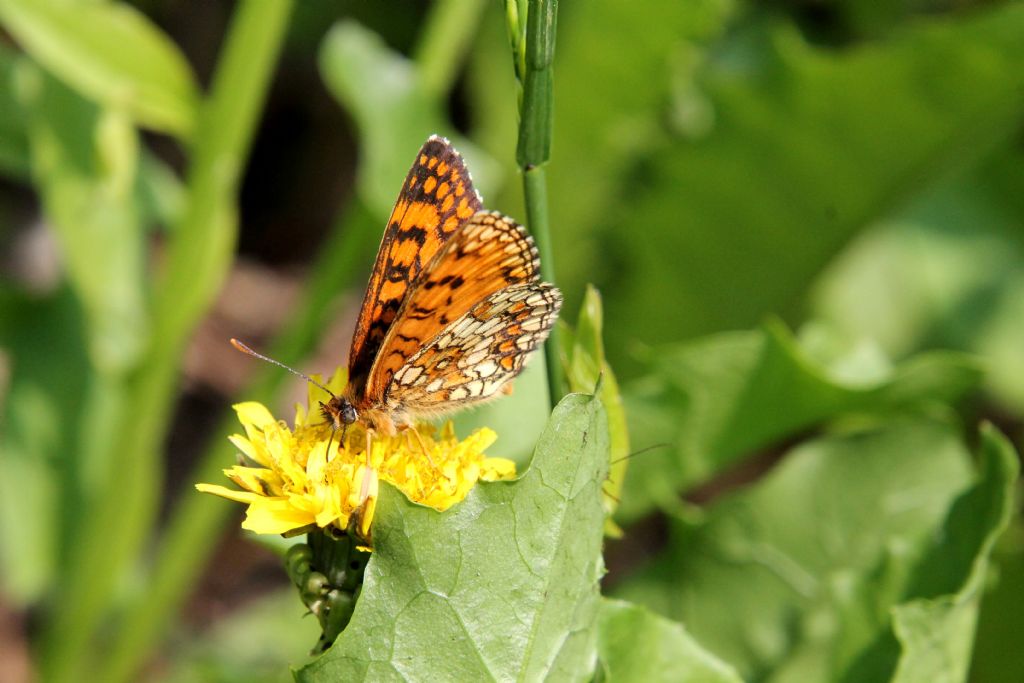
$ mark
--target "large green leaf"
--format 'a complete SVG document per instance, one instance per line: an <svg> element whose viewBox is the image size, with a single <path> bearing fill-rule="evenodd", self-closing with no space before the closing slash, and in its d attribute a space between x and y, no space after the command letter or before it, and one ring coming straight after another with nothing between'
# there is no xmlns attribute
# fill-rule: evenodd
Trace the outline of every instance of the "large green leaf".
<svg viewBox="0 0 1024 683"><path fill-rule="evenodd" d="M606 599L602 601L600 616L599 651L604 672L608 680L617 683L634 681L641 683L660 681L680 683L740 683L741 679L732 668L701 647L681 625L651 612L643 607L620 601Z"/></svg>
<svg viewBox="0 0 1024 683"><path fill-rule="evenodd" d="M107 107L126 113L141 125L163 132L186 136L193 128L198 98L196 86L188 64L173 42L142 14L126 3L95 0L76 2L65 0L0 0L0 19L5 27L34 58L61 79L89 98Z"/></svg>
<svg viewBox="0 0 1024 683"><path fill-rule="evenodd" d="M923 412L956 399L980 381L980 369L966 357L952 353L934 353L916 359L882 376L877 373L867 382L864 363L856 366L859 382L842 379L811 359L779 323L769 323L762 331L720 334L698 342L662 349L650 360L650 375L626 388L627 412L636 448L663 445L632 459L618 516L624 521L636 518L656 505L676 506L680 490L698 483L749 452L837 418L864 417L884 418L896 412Z"/></svg>
<svg viewBox="0 0 1024 683"><path fill-rule="evenodd" d="M750 490L725 498L702 516L675 519L667 553L621 588L620 594L683 622L702 645L737 667L745 677L777 681L862 680L961 680L968 664L975 616L992 542L1006 524L1016 471L1015 454L992 429L983 431L982 474L973 485L970 458L955 428L919 420L889 426L884 429L822 439L796 449L777 470Z"/></svg>
<svg viewBox="0 0 1024 683"><path fill-rule="evenodd" d="M848 672L847 682L866 680L858 666L870 671L895 669L894 683L955 683L966 679L979 606L986 584L990 556L996 541L1007 526L1014 511L1013 494L1020 467L1017 453L1003 435L987 424L982 431L979 480L956 500L921 560L914 569L906 592L892 609L892 636L887 632L868 650Z"/></svg>
<svg viewBox="0 0 1024 683"><path fill-rule="evenodd" d="M384 486L374 521L375 548L352 620L330 651L298 673L301 680L535 680L547 677L558 680L588 679L595 667L603 518L600 490L607 471L608 443L605 413L597 398L574 394L559 402L537 447L530 469L517 481L478 485L464 502L442 514L410 503L394 490Z"/></svg>

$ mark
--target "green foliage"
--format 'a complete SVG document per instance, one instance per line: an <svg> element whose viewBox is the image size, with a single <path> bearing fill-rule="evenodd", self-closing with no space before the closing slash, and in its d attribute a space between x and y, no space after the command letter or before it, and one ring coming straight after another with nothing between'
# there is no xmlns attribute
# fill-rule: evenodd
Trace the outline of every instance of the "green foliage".
<svg viewBox="0 0 1024 683"><path fill-rule="evenodd" d="M451 137L473 171L474 181L484 191L498 172L491 161L457 136L442 112L442 93L428 91L421 74L412 61L390 50L376 34L353 22L341 22L331 29L324 40L320 55L320 67L325 81L335 96L355 118L362 134L361 143L366 159L360 178L359 188L367 204L384 220L393 207L410 162L410 150L416 150L430 134L441 134Z"/></svg>
<svg viewBox="0 0 1024 683"><path fill-rule="evenodd" d="M192 683L196 681L216 681L222 683L277 683L286 679L282 667L283 662L300 662L306 657L311 643L316 641L319 629L316 620L304 613L304 607L295 597L295 590L291 588L264 596L217 623L215 627L201 639L188 639L188 644L176 658L166 679L169 683ZM225 652L231 653L231 657L224 657Z"/></svg>
<svg viewBox="0 0 1024 683"><path fill-rule="evenodd" d="M599 649L602 671L608 680L641 682L655 680L676 681L680 683L738 683L742 681L732 668L703 649L686 631L681 625L659 616L642 607L621 601L604 599L601 607L599 631Z"/></svg>
<svg viewBox="0 0 1024 683"><path fill-rule="evenodd" d="M974 622L992 543L1008 521L1017 463L1012 447L993 429L984 430L980 474L975 482L960 436L946 424L908 421L870 430L816 440L799 448L773 473L748 491L730 496L699 516L676 515L667 553L617 592L684 622L698 640L749 678L761 678L772 672L773 680L962 680L968 665Z"/></svg>
<svg viewBox="0 0 1024 683"><path fill-rule="evenodd" d="M949 178L924 193L904 209L858 237L842 257L825 272L812 293L813 310L846 339L872 339L891 356L903 357L926 345L965 349L982 357L995 370L985 377L993 398L1017 414L1024 406L1024 359L1019 351L1024 325L1021 294L1024 289L1024 233L1020 232L1024 211L1012 183L1021 179L1019 151L1003 150L979 167Z"/></svg>
<svg viewBox="0 0 1024 683"><path fill-rule="evenodd" d="M993 563L997 572L997 580L991 582L983 599L973 656L970 680L1011 683L1024 677L1024 653L1015 645L1018 641L1015 625L1020 624L1020 616L1024 611L1024 549L1021 544L1024 537L1021 519L1019 513L993 553Z"/></svg>
<svg viewBox="0 0 1024 683"><path fill-rule="evenodd" d="M147 670L174 680L279 680L290 662L299 678L518 679L733 681L1018 681L1024 672L1016 637L1024 626L1024 550L1020 517L1010 520L1018 456L986 417L1019 440L1024 409L1024 166L1019 133L1024 114L1024 10L1019 3L764 3L706 0L678 3L561 3L543 1L302 4L290 27L290 0L243 0L213 45L197 32L187 54L211 85L203 92L184 52L163 30L172 4L102 0L0 0L0 174L0 263L0 580L4 605L31 611L33 666L44 680L134 680L154 653L164 660ZM333 322L340 291L356 299L413 151L432 132L453 138L488 201L536 230L543 269L567 296L555 350L572 394L550 412L544 364L535 358L511 395L456 419L460 433L485 424L500 433L492 454L515 458L521 479L483 485L446 514L415 506L386 486L379 502L371 562L348 627L322 658L306 657L319 629L292 591L248 604L198 636L175 618L196 584L230 506L185 494L159 526L166 442L185 348L232 264L239 230L239 190L282 45L286 68L315 70L355 129L354 191L311 269L304 295L271 355L297 364ZM59 281L42 286L24 278L17 244L34 201L60 256ZM606 592L633 602L601 597L602 531L623 533L631 562L612 562ZM235 455L217 436L188 480L214 480ZM276 401L284 374L266 367L239 398ZM659 547L635 533L665 518L670 538ZM274 97L316 97L292 86Z"/></svg>
<svg viewBox="0 0 1024 683"><path fill-rule="evenodd" d="M833 53L812 46L786 22L750 22L710 53L682 38L707 23L694 42L710 37L732 4L710 3L657 3L641 10L630 5L612 9L599 4L568 20L562 43L579 46L568 53L558 77L579 90L562 94L556 137L558 144L552 170L552 195L567 198L553 205L559 265L576 288L593 277L607 296L608 314L618 321L610 340L613 361L629 360L623 350L631 339L655 342L754 324L765 311L791 312L802 290L857 230L955 169L962 168L1015 134L1024 106L1021 98L1024 12L1015 2L965 20L924 23L903 29L887 41ZM571 35L597 22L615 22L612 32L622 43L571 41ZM606 163L585 165L595 140L608 141L601 153L613 155ZM622 107L600 106L610 88L631 101ZM630 72L647 74L638 89L616 87ZM600 64L615 61L600 80L593 78L595 51ZM594 222L607 228L599 241L593 235ZM646 37L629 42L630 31L643 31ZM658 98L656 106L643 106L645 98ZM615 162L625 154L632 166Z"/></svg>
<svg viewBox="0 0 1024 683"><path fill-rule="evenodd" d="M633 206L633 198L622 190L638 161L665 143L666 134L662 128L665 102L671 95L675 65L697 62L702 55L698 46L721 31L738 6L729 0L702 0L698 2L642 3L592 2L585 6L565 4L560 18L556 70L557 85L554 142L550 167L551 217L560 284L566 284L570 311L575 307L579 288L612 268L619 272L619 263L595 233L617 206ZM656 223L622 218L615 226L629 235L663 235L680 223L668 207ZM663 196L667 203L674 201L680 188L675 186ZM614 360L622 356L619 341L611 345ZM677 283L671 288L658 290L662 301ZM608 284L618 288L633 276ZM628 329L609 331L619 339ZM608 297L612 288L598 283ZM643 327L658 321L644 320ZM673 216L671 224L663 218Z"/></svg>
<svg viewBox="0 0 1024 683"><path fill-rule="evenodd" d="M633 460L619 514L623 521L633 520L657 504L671 507L678 504L678 492L708 478L745 455L829 422L885 418L897 413L924 413L938 409L976 386L981 372L973 360L955 353L935 353L923 356L881 376L866 361L854 359L859 382L846 381L810 359L781 324L773 322L756 332L726 333L695 342L661 349L650 357L650 374L627 387L625 393L631 433L645 436L639 447L659 446Z"/></svg>
<svg viewBox="0 0 1024 683"><path fill-rule="evenodd" d="M73 431L67 428L67 414L78 415L82 411L88 385L89 368L80 306L67 288L45 300L29 296L12 297L3 307L3 334L0 340L12 366L19 371L12 373L3 402L5 429L0 430L0 462L8 476L0 477L0 559L3 594L17 605L28 605L42 599L60 569L80 499L68 474L78 459Z"/></svg>
<svg viewBox="0 0 1024 683"><path fill-rule="evenodd" d="M44 214L63 251L69 283L84 314L78 325L56 317L37 343L84 329L87 362L56 382L41 382L30 373L54 351L76 358L58 345L37 345L14 356L12 387L24 387L5 408L18 424L1 456L5 469L28 474L26 493L37 492L61 514L37 517L51 528L28 528L52 542L41 555L4 547L4 558L23 600L51 592L39 650L41 675L56 682L98 669L94 640L111 615L115 595L126 595L125 582L152 528L162 487L159 451L176 391L176 372L186 340L215 295L231 258L235 237L234 204L242 161L287 13L288 3L247 4L239 11L237 27L226 42L225 61L208 98L197 104L191 73L174 45L135 10L119 3L84 3L73 12L63 3L26 3L13 0L0 3L0 20L40 68L25 58L5 72L15 87L23 124L31 176L42 200ZM176 182L159 178L159 164L140 165L137 124L194 138L188 183L179 212L173 207ZM160 279L147 274L142 219L159 215L173 220ZM61 439L42 448L30 441L47 419ZM5 507L4 528L21 527L26 508ZM152 202L144 212L143 197L159 185L171 202ZM123 606L151 604L150 595L135 594ZM154 174L154 183L140 181L140 167ZM34 401L36 417L26 418L26 401ZM125 671L102 676L110 680L131 674ZM203 110L202 122L196 122L197 106Z"/></svg>
<svg viewBox="0 0 1024 683"><path fill-rule="evenodd" d="M15 77L15 66L18 60L16 53L7 46L0 45L0 120L0 169L4 174L19 178L27 176L29 171L29 155L27 135L27 123L16 98Z"/></svg>
<svg viewBox="0 0 1024 683"><path fill-rule="evenodd" d="M604 517L600 489L607 472L608 443L605 413L599 399L574 393L557 405L539 442L529 469L518 481L481 484L460 504L445 514L412 504L391 487L384 486L375 519L375 546L356 611L347 629L325 655L298 672L299 681L370 679L469 680L482 678L529 680L551 676L567 681L586 677L594 662L600 601L598 584L603 568L600 553Z"/></svg>
<svg viewBox="0 0 1024 683"><path fill-rule="evenodd" d="M609 450L609 473L603 489L605 496L605 504L609 514L614 513L622 494L629 461L629 438L626 414L619 388L613 371L605 356L603 338L603 314L600 294L592 287L588 286L575 329L562 322L560 336L562 363L565 367L570 389L576 392L593 392L600 396L608 414ZM622 532L609 520L608 531L610 535L619 536Z"/></svg>
<svg viewBox="0 0 1024 683"><path fill-rule="evenodd" d="M120 374L136 365L147 342L149 327L145 305L144 260L144 238L135 197L138 163L138 139L131 122L115 111L99 109L26 62L17 77L25 111L30 120L29 133L34 181L66 261L69 278L89 318L90 352L93 365L104 373Z"/></svg>
<svg viewBox="0 0 1024 683"><path fill-rule="evenodd" d="M88 98L129 117L140 125L164 132L187 136L195 124L198 95L191 69L175 45L143 15L127 4L107 2L66 2L59 0L3 0L0 4L0 20L19 42L37 61Z"/></svg>

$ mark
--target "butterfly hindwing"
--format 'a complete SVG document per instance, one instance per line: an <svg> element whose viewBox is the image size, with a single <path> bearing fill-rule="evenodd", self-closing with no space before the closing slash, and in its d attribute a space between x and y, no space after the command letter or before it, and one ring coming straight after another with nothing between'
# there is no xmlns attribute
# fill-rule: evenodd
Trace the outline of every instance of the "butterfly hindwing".
<svg viewBox="0 0 1024 683"><path fill-rule="evenodd" d="M548 283L534 281L510 286L496 292L472 307L416 353L395 374L387 392L388 402L398 411L411 415L431 416L490 399L510 380L520 372L529 354L546 339L555 320L562 301L559 291Z"/></svg>
<svg viewBox="0 0 1024 683"><path fill-rule="evenodd" d="M423 346L429 342L450 324L497 291L515 284L535 281L538 274L537 252L532 239L522 227L500 213L481 211L476 214L454 234L410 287L406 298L381 346L366 383L365 396L370 404L382 402L397 370Z"/></svg>
<svg viewBox="0 0 1024 683"><path fill-rule="evenodd" d="M387 225L369 281L355 329L349 355L349 377L355 392L360 392L383 342L409 291L410 286L452 235L481 208L481 202L461 157L446 139L433 135L422 147L406 179Z"/></svg>

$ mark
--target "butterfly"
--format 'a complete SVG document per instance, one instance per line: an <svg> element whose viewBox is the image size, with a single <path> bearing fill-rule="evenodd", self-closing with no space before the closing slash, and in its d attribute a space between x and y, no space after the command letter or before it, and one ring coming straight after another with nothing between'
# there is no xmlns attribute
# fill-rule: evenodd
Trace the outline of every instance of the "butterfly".
<svg viewBox="0 0 1024 683"><path fill-rule="evenodd" d="M521 371L530 353L545 341L563 302L558 288L540 280L538 254L530 235L515 221L499 213L485 210L461 157L445 137L431 136L419 150L388 221L360 310L348 357L349 380L345 391L322 404L323 417L343 436L347 427L361 419L375 431L389 436L412 425L416 419L429 419L497 397ZM233 340L238 349L281 365Z"/></svg>

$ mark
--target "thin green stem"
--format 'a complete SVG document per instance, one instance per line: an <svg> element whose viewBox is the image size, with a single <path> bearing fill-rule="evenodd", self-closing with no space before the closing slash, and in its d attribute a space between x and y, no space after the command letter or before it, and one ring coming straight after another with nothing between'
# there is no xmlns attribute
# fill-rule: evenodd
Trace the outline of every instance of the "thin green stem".
<svg viewBox="0 0 1024 683"><path fill-rule="evenodd" d="M521 107L517 160L524 171L549 162L553 124L553 66L556 30L557 0L529 0L523 60L522 61L524 72L522 76L523 96Z"/></svg>
<svg viewBox="0 0 1024 683"><path fill-rule="evenodd" d="M536 166L524 171L523 176L527 223L534 238L540 255L541 276L545 281L555 283L553 251L551 246L548 216L546 174L543 166ZM564 374L559 355L560 344L557 324L551 330L549 338L544 347L547 378L550 401L552 408L564 394Z"/></svg>
<svg viewBox="0 0 1024 683"><path fill-rule="evenodd" d="M103 680L118 681L130 679L158 640L173 622L176 610L192 586L216 546L210 539L217 537L233 508L222 501L196 493L191 487L192 482L218 480L223 467L232 461L235 449L218 437L207 449L193 472L156 554L153 574L146 583L144 595L140 595L128 609L120 629L121 635L111 654ZM333 231L319 258L309 281L303 306L272 347L269 354L287 364L295 364L312 349L333 314L331 303L364 274L357 266L364 254L374 247L376 222L362 204L357 202ZM241 392L247 399L270 403L288 376L275 368L261 365L247 388ZM220 436L238 430L237 417L225 415L213 433Z"/></svg>
<svg viewBox="0 0 1024 683"><path fill-rule="evenodd" d="M419 72L421 84L426 94L433 96L443 96L450 90L458 71L458 67L478 29L485 5L484 0L440 0L433 5L412 56Z"/></svg>
<svg viewBox="0 0 1024 683"><path fill-rule="evenodd" d="M540 256L542 277L554 283L554 259L550 231L545 166L549 160L553 125L553 64L556 32L557 0L528 0L525 36L521 54L514 54L514 58L522 70L522 96L517 160L523 173L524 194L528 226L535 239ZM545 348L549 393L552 406L556 404L564 392L564 377L559 357L558 326L553 329ZM516 15L520 29L523 17L520 9Z"/></svg>

